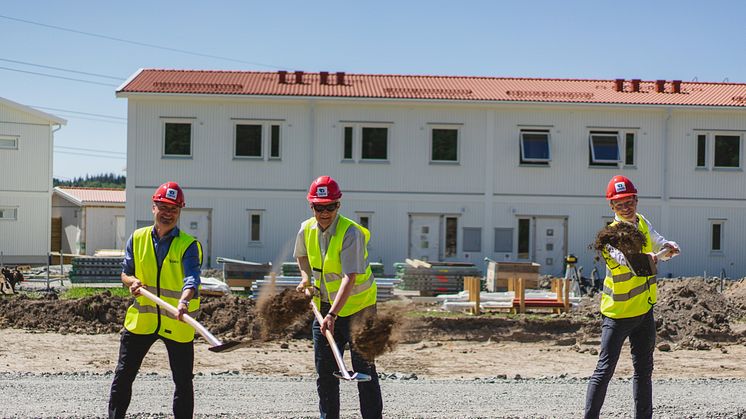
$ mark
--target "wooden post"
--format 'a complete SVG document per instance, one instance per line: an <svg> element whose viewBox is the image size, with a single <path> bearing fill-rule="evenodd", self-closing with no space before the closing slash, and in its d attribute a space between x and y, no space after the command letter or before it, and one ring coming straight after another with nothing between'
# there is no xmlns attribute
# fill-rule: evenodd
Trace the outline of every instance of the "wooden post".
<svg viewBox="0 0 746 419"><path fill-rule="evenodd" d="M563 282L564 282L564 290L563 295L564 309L566 313L569 312L570 303L569 300L570 278L565 278Z"/></svg>
<svg viewBox="0 0 746 419"><path fill-rule="evenodd" d="M480 309L481 279L480 277L465 277L464 280L465 290L467 290L469 294L469 301L474 303L470 310L474 315L478 315L481 313Z"/></svg>
<svg viewBox="0 0 746 419"><path fill-rule="evenodd" d="M519 277L517 281L518 283L519 303L519 312L521 313L525 313L525 285L523 279L524 278Z"/></svg>
<svg viewBox="0 0 746 419"><path fill-rule="evenodd" d="M507 281L507 288L508 292L516 290L515 289L514 279L513 277L509 277Z"/></svg>

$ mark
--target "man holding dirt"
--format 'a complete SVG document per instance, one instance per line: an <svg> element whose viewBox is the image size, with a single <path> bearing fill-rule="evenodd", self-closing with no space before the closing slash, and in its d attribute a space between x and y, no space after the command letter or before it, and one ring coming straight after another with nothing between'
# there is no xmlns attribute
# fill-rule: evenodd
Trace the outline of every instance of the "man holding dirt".
<svg viewBox="0 0 746 419"><path fill-rule="evenodd" d="M201 246L195 238L179 230L177 226L181 210L185 205L183 190L174 182L166 182L158 188L152 198L153 225L136 230L127 242L121 277L124 284L136 298L127 311L124 324L125 330L122 334L118 362L112 384L108 409L110 418L124 418L131 399L132 386L145 355L156 340L163 340L167 350L175 388L173 400L173 410L175 418L192 418L194 407L193 376L194 353L193 342L195 329L180 320L184 313L192 314L199 310L200 302L198 294L202 256ZM139 293L143 286L179 310L178 316L173 316Z"/></svg>
<svg viewBox="0 0 746 419"><path fill-rule="evenodd" d="M350 323L356 320L375 313L377 287L367 259L368 230L338 213L342 194L336 181L328 176L320 176L310 186L307 198L314 216L302 223L296 239L294 254L301 272L302 280L297 289L308 293L312 286L317 292L314 302L324 316L322 321L315 320L313 324L314 351L320 414L321 419L339 419L340 402L339 395L339 380L333 375L338 369L330 346L323 335L327 330L331 331L341 352L350 340ZM366 419L381 418L383 405L380 387L374 362L366 360L354 348L350 348L353 370L372 376L370 381L357 383L362 417Z"/></svg>
<svg viewBox="0 0 746 419"><path fill-rule="evenodd" d="M607 266L600 306L602 321L601 348L596 368L589 381L586 398L585 418L598 418L606 395L608 384L614 373L624 341L629 338L634 371L633 386L635 409L635 418L651 418L653 413L652 390L653 352L655 347L656 327L652 309L657 299L656 276L636 276L628 264L625 254L609 245L601 252ZM646 239L640 252L650 254L653 263L659 261L655 253L665 249L669 250L660 256L660 260L668 259L679 253L679 246L674 242L668 241L655 231L649 221L637 212L637 190L630 180L623 176L614 176L607 185L606 198L616 217L611 226L621 223L633 224Z"/></svg>

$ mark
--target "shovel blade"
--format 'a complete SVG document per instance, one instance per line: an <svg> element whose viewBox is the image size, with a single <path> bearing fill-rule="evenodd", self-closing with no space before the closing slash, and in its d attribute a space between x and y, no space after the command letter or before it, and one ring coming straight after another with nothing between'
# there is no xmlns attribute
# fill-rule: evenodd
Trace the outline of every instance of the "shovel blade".
<svg viewBox="0 0 746 419"><path fill-rule="evenodd" d="M341 372L339 371L332 374L338 379L353 382L363 382L369 381L373 378L369 375L352 371L348 371L347 377Z"/></svg>
<svg viewBox="0 0 746 419"><path fill-rule="evenodd" d="M632 254L627 256L627 260L629 265L635 276L653 276L657 274L657 267L652 258L649 254L643 253L636 254Z"/></svg>
<svg viewBox="0 0 746 419"><path fill-rule="evenodd" d="M247 346L248 342L228 341L230 342L225 342L220 345L213 346L209 348L210 351L215 352L229 352L238 349L242 347Z"/></svg>

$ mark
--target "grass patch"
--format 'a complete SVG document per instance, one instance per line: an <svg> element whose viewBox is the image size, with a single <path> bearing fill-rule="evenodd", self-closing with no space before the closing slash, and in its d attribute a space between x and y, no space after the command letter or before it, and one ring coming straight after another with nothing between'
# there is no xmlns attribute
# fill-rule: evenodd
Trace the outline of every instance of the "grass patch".
<svg viewBox="0 0 746 419"><path fill-rule="evenodd" d="M99 288L87 287L76 287L74 288L69 288L59 295L59 299L78 299L95 295L108 291L114 296L122 297L126 297L130 296L129 289L122 287Z"/></svg>

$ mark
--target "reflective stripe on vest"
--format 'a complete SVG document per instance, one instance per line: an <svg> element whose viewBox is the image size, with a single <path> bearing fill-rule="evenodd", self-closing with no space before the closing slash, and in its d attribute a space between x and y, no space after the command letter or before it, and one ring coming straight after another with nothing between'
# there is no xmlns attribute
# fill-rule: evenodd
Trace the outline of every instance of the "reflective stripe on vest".
<svg viewBox="0 0 746 419"><path fill-rule="evenodd" d="M627 266L621 265L611 258L607 251L603 251L603 255L607 265L607 274L604 282L600 307L601 313L605 316L612 318L625 318L639 316L648 312L657 299L657 281L655 276L647 277L636 277ZM645 236L646 240L641 253L652 253L652 245L648 225L641 216L637 214L638 221L637 228ZM615 221L610 225L616 225L619 221Z"/></svg>
<svg viewBox="0 0 746 419"><path fill-rule="evenodd" d="M187 249L193 242L197 243L199 258L202 262L202 250L199 242L191 236L181 231L172 239L168 253L164 259L160 271L157 265L157 256L153 245L152 232L153 226L138 229L134 232L132 241L135 270L135 275L148 289L173 306L177 306L182 293L184 275L182 263L183 256ZM130 332L138 334L146 334L157 333L162 336L177 342L191 342L194 338L194 329L186 323L179 321L173 316L158 307L151 301L141 296L136 298L135 302L128 308L124 326ZM188 311L190 315L198 315L200 308L200 298L194 298L189 302Z"/></svg>
<svg viewBox="0 0 746 419"><path fill-rule="evenodd" d="M342 317L348 316L376 303L377 287L370 266L367 262L368 255L367 250L370 234L368 230L349 219L338 214L336 230L331 238L323 260L319 242L319 236L315 218L311 218L304 223L304 236L309 262L314 272L314 286L321 289L324 297L332 304L337 296L343 277L340 254L345 234L348 228L357 228L364 234L364 255L366 268L364 273L356 273L355 280L351 293L344 306L337 314ZM316 305L320 303L320 298L315 298Z"/></svg>

